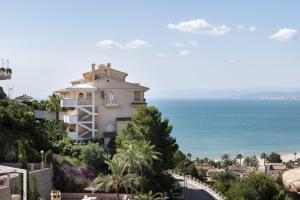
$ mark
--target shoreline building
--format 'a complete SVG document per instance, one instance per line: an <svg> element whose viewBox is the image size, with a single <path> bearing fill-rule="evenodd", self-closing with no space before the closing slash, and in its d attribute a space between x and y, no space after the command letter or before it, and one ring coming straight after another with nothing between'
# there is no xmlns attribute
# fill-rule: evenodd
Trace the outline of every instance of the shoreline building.
<svg viewBox="0 0 300 200"><path fill-rule="evenodd" d="M61 107L69 109L64 116L64 122L69 124L69 135L78 140L99 139L103 139L104 144L107 145L111 138L121 131L129 121L139 106L146 105L146 101L144 94L149 88L142 86L138 83L130 83L125 80L128 74L111 68L111 64L107 62L107 65L101 64L96 68L96 64L92 64L92 70L83 74L83 78L71 82L71 86L55 92L61 96Z"/></svg>

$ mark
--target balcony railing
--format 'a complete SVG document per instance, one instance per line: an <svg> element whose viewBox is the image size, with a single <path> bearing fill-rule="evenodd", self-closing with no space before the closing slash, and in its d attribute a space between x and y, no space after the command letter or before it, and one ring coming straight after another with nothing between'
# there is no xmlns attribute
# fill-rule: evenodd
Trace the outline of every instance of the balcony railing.
<svg viewBox="0 0 300 200"><path fill-rule="evenodd" d="M64 115L64 122L70 124L76 124L78 120L78 116L76 115Z"/></svg>
<svg viewBox="0 0 300 200"><path fill-rule="evenodd" d="M112 98L114 99L106 98L105 101L105 106L108 107L115 107L119 106L119 103L118 98Z"/></svg>
<svg viewBox="0 0 300 200"><path fill-rule="evenodd" d="M61 107L76 107L77 105L77 100L75 99L62 99L61 102Z"/></svg>

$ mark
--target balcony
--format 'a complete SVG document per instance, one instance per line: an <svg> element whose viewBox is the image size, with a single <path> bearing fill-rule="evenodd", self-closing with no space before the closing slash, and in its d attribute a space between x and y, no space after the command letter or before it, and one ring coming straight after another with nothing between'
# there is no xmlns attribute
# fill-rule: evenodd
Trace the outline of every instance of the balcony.
<svg viewBox="0 0 300 200"><path fill-rule="evenodd" d="M147 104L146 99L134 98L134 102L133 100L132 105L138 105L136 106L141 105L146 105Z"/></svg>
<svg viewBox="0 0 300 200"><path fill-rule="evenodd" d="M78 120L78 116L76 115L64 115L64 122L70 124L76 124Z"/></svg>
<svg viewBox="0 0 300 200"><path fill-rule="evenodd" d="M118 98L112 98L114 99L108 98L106 98L105 101L105 103L104 103L106 107L118 107L119 105L119 103Z"/></svg>
<svg viewBox="0 0 300 200"><path fill-rule="evenodd" d="M5 68L1 68L0 73L0 80L4 80L11 79L11 73L3 70Z"/></svg>
<svg viewBox="0 0 300 200"><path fill-rule="evenodd" d="M77 100L75 99L62 99L61 102L61 107L70 107L71 108L72 107L76 107L77 105Z"/></svg>

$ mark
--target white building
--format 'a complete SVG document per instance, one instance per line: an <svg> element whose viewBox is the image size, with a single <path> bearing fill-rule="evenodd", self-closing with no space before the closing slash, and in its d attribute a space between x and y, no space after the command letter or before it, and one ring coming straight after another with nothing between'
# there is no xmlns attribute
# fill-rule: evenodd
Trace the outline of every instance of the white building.
<svg viewBox="0 0 300 200"><path fill-rule="evenodd" d="M125 127L126 124L131 118L139 106L147 104L143 93L149 89L137 83L130 83L125 80L128 74L111 68L110 62L106 65L99 65L97 69L94 63L92 66L92 70L83 74L83 78L71 82L71 86L56 92L62 96L61 107L70 108L70 109L64 117L64 121L69 124L69 135L78 140L93 139L104 139L104 143L107 144L109 140Z"/></svg>

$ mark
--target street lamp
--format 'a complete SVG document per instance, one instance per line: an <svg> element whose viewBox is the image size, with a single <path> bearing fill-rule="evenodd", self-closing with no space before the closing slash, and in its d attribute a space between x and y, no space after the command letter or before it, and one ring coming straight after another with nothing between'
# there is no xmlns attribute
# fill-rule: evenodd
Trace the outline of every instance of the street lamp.
<svg viewBox="0 0 300 200"><path fill-rule="evenodd" d="M41 166L42 170L44 167L44 151L42 150L40 151L42 159Z"/></svg>

